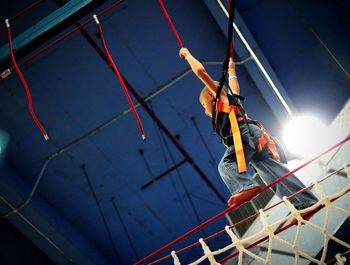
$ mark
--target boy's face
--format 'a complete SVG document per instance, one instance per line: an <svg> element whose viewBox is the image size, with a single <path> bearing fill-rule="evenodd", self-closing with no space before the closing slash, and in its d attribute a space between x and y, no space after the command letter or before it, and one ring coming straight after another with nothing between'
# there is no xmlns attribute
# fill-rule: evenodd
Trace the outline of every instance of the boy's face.
<svg viewBox="0 0 350 265"><path fill-rule="evenodd" d="M213 109L213 103L214 97L210 91L203 91L200 96L200 102L203 107L205 110L205 114L210 117L212 117Z"/></svg>

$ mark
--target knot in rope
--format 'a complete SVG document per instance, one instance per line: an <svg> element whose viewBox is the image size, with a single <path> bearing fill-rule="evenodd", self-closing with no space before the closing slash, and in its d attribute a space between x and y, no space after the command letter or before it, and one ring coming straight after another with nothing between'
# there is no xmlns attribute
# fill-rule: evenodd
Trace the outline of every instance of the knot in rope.
<svg viewBox="0 0 350 265"><path fill-rule="evenodd" d="M344 265L344 263L345 263L347 259L346 258L342 256L338 253L338 255L337 253L335 257L337 261L337 263L335 264L340 265Z"/></svg>
<svg viewBox="0 0 350 265"><path fill-rule="evenodd" d="M180 265L181 264L179 258L177 256L175 251L173 251L171 252L171 256L172 256L174 261L174 265Z"/></svg>
<svg viewBox="0 0 350 265"><path fill-rule="evenodd" d="M323 200L326 196L326 195L323 190L320 184L321 183L316 182L314 185L316 191L321 197Z"/></svg>
<svg viewBox="0 0 350 265"><path fill-rule="evenodd" d="M294 244L292 248L293 252L295 252L297 254L299 254L299 249L298 245L295 244L295 246Z"/></svg>
<svg viewBox="0 0 350 265"><path fill-rule="evenodd" d="M243 251L245 249L242 243L238 238L232 231L230 227L231 226L225 226L225 229L226 231L230 237L233 244L239 251Z"/></svg>
<svg viewBox="0 0 350 265"><path fill-rule="evenodd" d="M348 178L350 179L350 166L349 166L345 164L344 167L344 171L345 169Z"/></svg>
<svg viewBox="0 0 350 265"><path fill-rule="evenodd" d="M298 221L301 220L303 219L301 218L300 213L288 199L285 195L283 198L282 198L289 211L291 212L290 216L296 218Z"/></svg>
<svg viewBox="0 0 350 265"><path fill-rule="evenodd" d="M326 230L328 229L323 229L322 232L325 238L329 239L333 236L332 235L329 231Z"/></svg>
<svg viewBox="0 0 350 265"><path fill-rule="evenodd" d="M199 240L199 241L202 246L202 248L206 257L207 257L210 262L211 265L220 265L215 259L214 255L211 251L209 247L201 237Z"/></svg>
<svg viewBox="0 0 350 265"><path fill-rule="evenodd" d="M268 224L267 217L262 209L259 209L259 211L262 223L264 229L263 230L268 236L273 237L274 235L274 233L271 226Z"/></svg>

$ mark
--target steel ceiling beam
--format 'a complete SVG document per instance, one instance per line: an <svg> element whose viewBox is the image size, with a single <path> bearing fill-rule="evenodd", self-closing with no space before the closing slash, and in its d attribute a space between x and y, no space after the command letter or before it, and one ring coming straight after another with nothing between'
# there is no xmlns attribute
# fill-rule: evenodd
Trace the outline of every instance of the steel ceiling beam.
<svg viewBox="0 0 350 265"><path fill-rule="evenodd" d="M51 38L57 35L75 22L94 10L108 0L72 0L67 3L53 12L19 35L13 40L13 45L16 59L19 60ZM0 49L0 69L4 68L10 64L10 57L8 44L4 44Z"/></svg>

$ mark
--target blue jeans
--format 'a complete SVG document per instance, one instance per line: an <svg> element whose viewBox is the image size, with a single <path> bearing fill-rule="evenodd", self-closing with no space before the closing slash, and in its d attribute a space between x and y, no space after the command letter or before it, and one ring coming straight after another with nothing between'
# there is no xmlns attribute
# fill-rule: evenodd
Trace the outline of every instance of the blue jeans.
<svg viewBox="0 0 350 265"><path fill-rule="evenodd" d="M256 147L259 138L263 135L263 131L257 126L253 124L244 125L241 125L241 134L246 161L247 165L249 162L255 169L265 184L268 184L290 171L281 163L273 159L266 148L265 148L259 153ZM232 195L234 195L245 190L256 187L260 185L253 179L251 175L246 172L242 173L238 173L238 169L234 147L232 144L225 152L218 166L218 169L221 177ZM271 188L279 198L290 195L305 187L301 181L292 174L282 181L278 183ZM315 197L311 191L307 190L290 199L291 203L298 209L302 209L311 206L319 200Z"/></svg>

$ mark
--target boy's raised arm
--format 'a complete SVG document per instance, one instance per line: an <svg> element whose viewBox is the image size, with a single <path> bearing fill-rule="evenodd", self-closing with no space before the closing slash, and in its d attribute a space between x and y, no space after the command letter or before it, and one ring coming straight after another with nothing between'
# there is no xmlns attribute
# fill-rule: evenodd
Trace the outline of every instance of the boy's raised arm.
<svg viewBox="0 0 350 265"><path fill-rule="evenodd" d="M188 49L184 48L181 48L179 52L179 56L183 59L187 60L192 70L199 79L207 86L214 96L216 96L217 88L217 84L211 77L207 72L202 64L190 53Z"/></svg>
<svg viewBox="0 0 350 265"><path fill-rule="evenodd" d="M231 89L234 94L239 95L240 91L240 87L238 82L236 73L235 69L235 65L233 60L234 59L230 58L228 71L229 77L228 76L229 81L229 85Z"/></svg>

